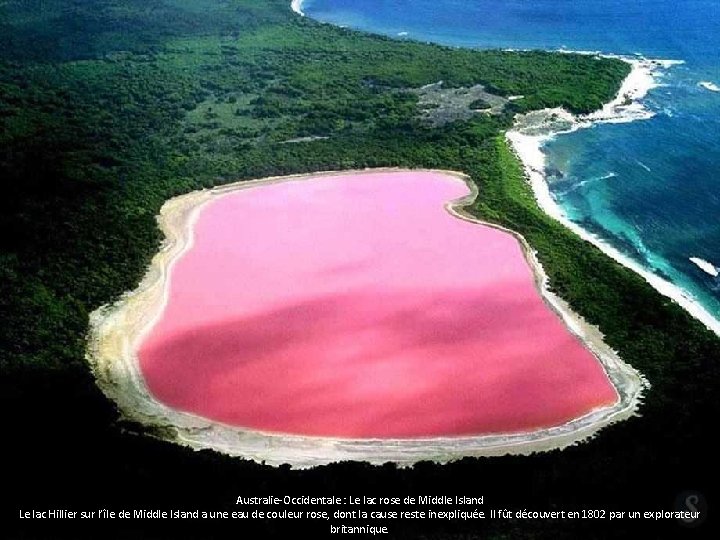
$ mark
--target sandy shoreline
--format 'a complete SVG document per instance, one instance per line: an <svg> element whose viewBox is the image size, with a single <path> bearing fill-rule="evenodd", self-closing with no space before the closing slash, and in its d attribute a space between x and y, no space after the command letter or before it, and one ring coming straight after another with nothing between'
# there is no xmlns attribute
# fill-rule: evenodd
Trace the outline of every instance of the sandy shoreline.
<svg viewBox="0 0 720 540"><path fill-rule="evenodd" d="M561 109L550 109L517 116L514 128L505 135L523 164L537 202L544 212L558 221L582 238L596 246L613 259L641 276L656 290L677 303L716 334L720 335L720 322L691 296L679 287L647 270L596 235L587 231L567 218L563 210L552 197L545 174L545 156L541 148L547 141L558 135L589 127L596 123L622 123L651 118L654 114L645 108L640 101L651 89L656 87L658 72L683 62L664 60L651 60L614 56L632 64L632 71L623 83L615 99L595 113L577 117Z"/></svg>
<svg viewBox="0 0 720 540"><path fill-rule="evenodd" d="M302 7L304 0L292 0L291 4L291 8L294 12L303 17L305 16L304 11L303 13Z"/></svg>
<svg viewBox="0 0 720 540"><path fill-rule="evenodd" d="M562 49L555 52L570 54L583 54L620 59L632 65L632 71L623 82L617 96L599 110L587 115L575 116L562 109L549 109L529 114L546 113L560 117L561 125L545 133L527 133L516 125L506 136L517 156L522 162L539 206L549 215L580 236L600 249L612 259L635 272L660 293L674 301L713 332L720 336L720 321L688 293L678 286L646 269L599 237L569 220L562 209L552 197L544 174L545 160L542 148L547 141L558 135L589 127L596 123L626 123L650 118L655 115L640 102L657 84L657 72L685 62L676 60L656 60L612 54L605 54L598 51L578 51ZM302 10L303 0L292 0L291 9L302 16L306 16ZM709 91L718 92L720 87L709 81L703 81L698 84ZM517 49L504 49L512 51Z"/></svg>
<svg viewBox="0 0 720 540"><path fill-rule="evenodd" d="M421 460L445 462L463 457L529 453L567 447L593 436L603 427L632 416L641 400L642 392L647 385L639 373L625 363L604 342L598 329L589 325L562 300L547 290L547 278L529 245L520 234L475 219L463 210L478 196L474 184L459 172L437 171L462 180L471 190L470 195L446 204L447 210L458 218L495 227L511 234L521 243L526 259L533 269L536 285L547 305L559 314L568 327L600 361L618 393L619 399L615 405L599 409L563 425L526 433L498 434L477 436L406 439L345 439L273 434L226 425L172 409L157 401L148 391L139 368L137 348L162 314L168 295L169 276L174 263L192 246L194 225L201 210L209 202L226 193L278 182L300 181L321 176L340 176L401 169L372 169L364 171L329 172L240 182L208 190L198 191L171 199L162 208L158 221L166 239L139 286L112 306L104 306L91 314L88 344L88 359L101 389L117 406L125 418L142 423L156 436L198 449L214 449L225 453L275 465L289 463L300 469L345 460L359 460L379 464L391 461L405 467Z"/></svg>

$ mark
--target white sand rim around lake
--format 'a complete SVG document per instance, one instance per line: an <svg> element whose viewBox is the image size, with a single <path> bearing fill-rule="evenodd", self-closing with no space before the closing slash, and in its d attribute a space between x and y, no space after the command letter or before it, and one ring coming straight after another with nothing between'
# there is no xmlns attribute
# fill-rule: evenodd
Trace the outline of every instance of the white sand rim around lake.
<svg viewBox="0 0 720 540"><path fill-rule="evenodd" d="M601 363L619 396L615 405L598 409L560 426L523 433L408 439L346 439L276 434L238 428L172 409L157 401L148 391L140 371L137 354L138 346L163 311L168 297L168 277L174 264L192 245L194 224L203 205L226 193L272 183L316 178L325 175L374 173L378 170L322 173L248 181L196 192L171 199L163 206L158 221L166 237L165 245L154 258L148 271L138 288L127 294L116 304L103 307L92 313L88 347L88 358L99 385L106 395L116 402L124 417L145 424L150 434L198 449L213 449L224 453L274 465L288 463L296 467L304 468L345 460L367 461L374 464L393 462L405 467L423 460L446 462L464 457L530 453L567 447L592 437L603 427L632 416L636 411L647 383L638 372L624 362L604 342L598 329L588 324L561 299L547 290L547 277L527 242L519 234L505 230L517 238L534 273L536 286L546 302ZM465 208L478 196L475 186L461 173L434 170L463 180L471 189L472 194L447 204L448 211L462 219L494 227L467 214Z"/></svg>

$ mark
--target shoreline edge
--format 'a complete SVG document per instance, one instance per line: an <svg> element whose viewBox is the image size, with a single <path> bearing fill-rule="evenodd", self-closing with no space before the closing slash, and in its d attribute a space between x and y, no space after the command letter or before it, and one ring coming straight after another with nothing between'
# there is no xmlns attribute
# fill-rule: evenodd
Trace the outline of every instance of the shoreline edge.
<svg viewBox="0 0 720 540"><path fill-rule="evenodd" d="M411 171L441 173L464 182L471 193L445 204L446 210L457 218L492 227L513 235L520 244L534 275L536 288L547 305L559 316L570 331L599 361L618 394L618 400L613 405L596 409L585 415L558 426L527 432L470 436L403 439L349 439L268 433L224 424L170 408L154 398L145 385L137 357L138 346L162 314L167 300L172 266L192 245L194 224L205 205L226 193L279 182L302 181L323 176L344 176L407 169L392 168L355 171L333 171L238 182L171 198L163 206L157 219L166 239L139 286L112 305L103 306L91 314L87 358L100 388L117 406L123 418L144 424L149 435L201 450L208 449L276 466L288 464L298 468L308 468L345 460L363 461L378 465L391 461L403 467L427 460L443 463L471 456L521 455L564 448L592 438L602 428L635 415L644 391L649 385L639 372L621 360L615 352L605 344L599 329L588 324L561 299L547 289L547 277L533 250L519 233L476 219L464 210L479 196L476 186L466 175L459 172L415 169Z"/></svg>
<svg viewBox="0 0 720 540"><path fill-rule="evenodd" d="M659 293L675 302L708 329L720 337L720 321L716 318L690 294L677 285L651 272L600 237L588 231L569 219L563 209L552 196L545 172L546 157L543 151L544 144L557 136L588 128L600 123L627 123L651 118L655 115L640 103L648 92L657 86L656 79L660 70L668 69L684 62L673 60L656 60L613 55L601 55L622 60L632 65L632 70L623 83L615 99L605 105L601 110L582 116L576 116L561 108L537 111L517 116L513 128L506 133L506 137L517 158L521 161L538 206L548 215L617 262L640 276ZM554 126L546 123L549 116L559 119Z"/></svg>

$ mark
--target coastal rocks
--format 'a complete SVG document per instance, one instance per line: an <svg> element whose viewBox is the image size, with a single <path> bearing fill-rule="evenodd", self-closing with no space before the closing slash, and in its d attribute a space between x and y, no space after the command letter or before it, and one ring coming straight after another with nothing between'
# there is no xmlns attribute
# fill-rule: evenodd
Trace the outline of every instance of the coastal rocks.
<svg viewBox="0 0 720 540"><path fill-rule="evenodd" d="M506 98L487 92L482 84L470 87L452 88L445 88L442 80L410 91L417 95L419 99L418 104L422 118L435 127L442 126L458 120L466 120L480 112L484 114L499 114L508 102Z"/></svg>
<svg viewBox="0 0 720 540"><path fill-rule="evenodd" d="M572 130L576 124L576 117L571 113L561 108L554 108L534 111L521 115L516 116L515 124L513 129L525 135L532 136L548 136L560 132L564 132Z"/></svg>
<svg viewBox="0 0 720 540"><path fill-rule="evenodd" d="M569 219L550 191L546 159L543 149L544 145L555 136L592 126L597 123L625 123L652 118L655 113L647 108L642 101L649 91L658 86L658 79L667 68L685 63L677 60L659 60L636 57L610 56L622 59L632 65L632 70L622 85L615 99L605 105L602 109L591 114L577 117L561 109L548 109L523 115L516 115L514 128L505 135L507 140L524 166L527 179L532 188L536 201L545 213L558 221L582 238L600 249L616 261L635 272L660 293L676 302L713 332L720 335L720 322L691 295L656 272L648 270L582 224ZM699 267L707 272L708 266L704 264ZM637 162L640 166L649 170L642 162Z"/></svg>

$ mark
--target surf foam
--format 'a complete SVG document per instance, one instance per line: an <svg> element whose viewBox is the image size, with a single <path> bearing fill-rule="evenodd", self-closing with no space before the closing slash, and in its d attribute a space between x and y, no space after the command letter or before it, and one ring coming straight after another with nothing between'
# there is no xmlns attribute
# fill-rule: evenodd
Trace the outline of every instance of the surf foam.
<svg viewBox="0 0 720 540"><path fill-rule="evenodd" d="M304 0L292 0L291 5L291 9L296 13L304 17L305 15L302 9L302 6L304 2Z"/></svg>
<svg viewBox="0 0 720 540"><path fill-rule="evenodd" d="M708 274L714 277L720 276L720 269L708 261L701 258L695 257L691 257L689 260L692 262L702 270Z"/></svg>
<svg viewBox="0 0 720 540"><path fill-rule="evenodd" d="M720 92L720 87L713 83L714 82L706 81L702 81L698 83L698 85L707 90L713 92Z"/></svg>
<svg viewBox="0 0 720 540"><path fill-rule="evenodd" d="M543 111L547 115L562 116L563 128L541 132L522 125L523 115L517 115L515 127L505 135L523 165L538 204L546 213L621 264L637 273L659 292L677 303L716 334L720 335L720 322L691 295L676 285L650 271L595 234L584 229L568 218L564 211L552 196L545 173L546 157L542 149L545 144L556 136L592 126L597 123L623 123L652 118L655 113L646 108L641 101L651 90L659 85L658 78L663 71L684 62L676 60L662 60L627 57L615 55L601 55L612 58L618 58L631 64L632 70L621 86L616 98L594 113L577 117L562 109L550 109ZM583 51L561 51L579 53Z"/></svg>

